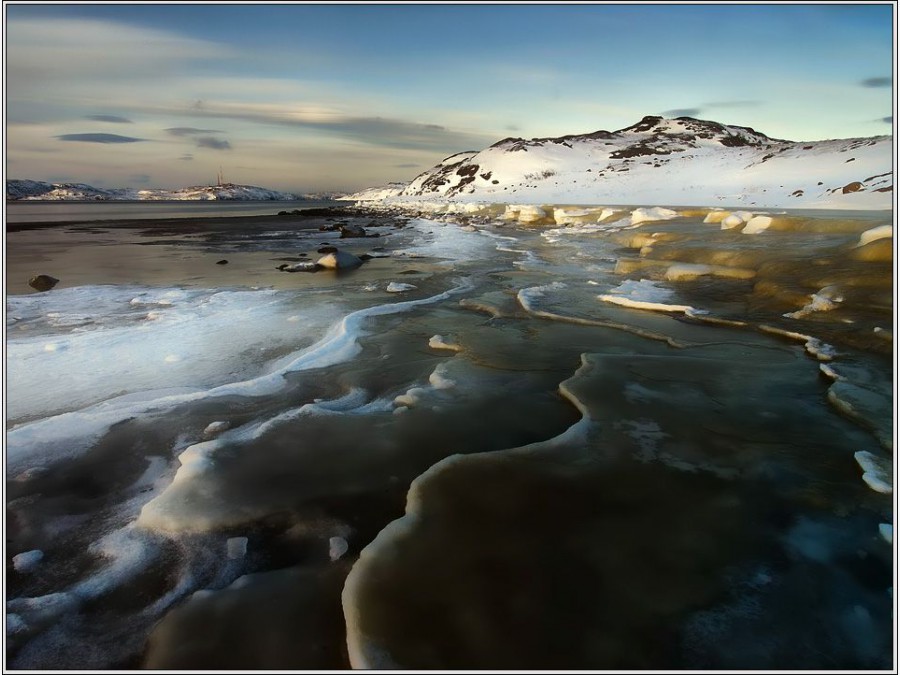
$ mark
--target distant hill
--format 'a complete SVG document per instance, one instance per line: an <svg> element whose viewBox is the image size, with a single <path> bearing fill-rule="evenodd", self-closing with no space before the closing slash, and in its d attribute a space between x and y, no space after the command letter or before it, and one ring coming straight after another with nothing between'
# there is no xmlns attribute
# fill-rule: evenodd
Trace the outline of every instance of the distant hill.
<svg viewBox="0 0 900 675"><path fill-rule="evenodd" d="M197 186L171 190L155 189L116 188L112 189L99 188L80 183L49 183L31 180L8 180L6 184L6 199L12 201L62 201L67 200L90 201L137 200L202 200L249 201L285 201L334 199L343 193L324 192L302 195L266 189L261 187L228 183L212 186Z"/></svg>
<svg viewBox="0 0 900 675"><path fill-rule="evenodd" d="M772 208L835 208L888 209L893 205L892 136L808 142L796 142L771 138L750 128L685 117L670 119L649 115L636 124L614 132L600 131L587 134L535 139L506 138L483 150L456 153L403 186L395 184L350 195L345 199L403 201L423 200L574 204L739 205Z"/></svg>

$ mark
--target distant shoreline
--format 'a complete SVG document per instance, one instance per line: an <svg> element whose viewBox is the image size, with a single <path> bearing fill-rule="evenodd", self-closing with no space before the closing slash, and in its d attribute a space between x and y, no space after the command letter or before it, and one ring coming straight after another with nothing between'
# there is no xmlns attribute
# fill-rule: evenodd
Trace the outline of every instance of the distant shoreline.
<svg viewBox="0 0 900 675"><path fill-rule="evenodd" d="M302 222L303 220L333 217L365 216L373 212L367 209L358 207L351 202L347 202L347 206L311 207L298 214L280 215L275 213L267 215L214 215L202 217L191 216L187 217L133 218L114 220L92 219L88 218L67 220L9 222L5 223L5 232L14 232L59 227L86 226L108 228L135 229L161 227L176 227L195 230L212 229L221 221L234 222L240 221L242 225L250 226L265 225L277 221L294 226L313 225Z"/></svg>

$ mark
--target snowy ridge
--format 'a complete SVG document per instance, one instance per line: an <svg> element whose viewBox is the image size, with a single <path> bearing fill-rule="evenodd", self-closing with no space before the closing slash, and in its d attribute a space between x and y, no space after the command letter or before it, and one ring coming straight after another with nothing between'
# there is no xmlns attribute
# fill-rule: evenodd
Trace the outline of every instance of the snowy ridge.
<svg viewBox="0 0 900 675"><path fill-rule="evenodd" d="M361 191L348 196L338 197L341 200L364 201L379 201L391 197L395 197L401 194L407 188L407 183L399 182L393 182L384 186L367 188Z"/></svg>
<svg viewBox="0 0 900 675"><path fill-rule="evenodd" d="M169 190L164 189L100 188L80 183L51 183L29 180L8 180L6 186L6 200L62 201L67 200L87 201L140 200L193 200L274 201L293 201L306 198L319 198L316 196L304 196L253 186L228 183L212 186L198 186Z"/></svg>
<svg viewBox="0 0 900 675"><path fill-rule="evenodd" d="M506 138L483 150L455 154L412 180L403 190L393 194L372 189L347 197L354 200L393 203L415 200L575 204L663 204L673 206L754 206L762 208L810 208L889 209L893 202L892 137L797 142L774 139L752 129L685 117L670 119L649 115L638 123L615 132L599 131L590 134L536 139Z"/></svg>

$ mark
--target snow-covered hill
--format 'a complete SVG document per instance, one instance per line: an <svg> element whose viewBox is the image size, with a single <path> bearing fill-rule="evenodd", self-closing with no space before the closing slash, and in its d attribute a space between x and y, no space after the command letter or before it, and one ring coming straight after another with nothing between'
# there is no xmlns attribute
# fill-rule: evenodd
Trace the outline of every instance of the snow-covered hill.
<svg viewBox="0 0 900 675"><path fill-rule="evenodd" d="M337 198L341 200L360 201L379 201L402 194L409 184L402 182L392 182L384 186L367 188L359 192Z"/></svg>
<svg viewBox="0 0 900 675"><path fill-rule="evenodd" d="M56 201L69 200L92 201L127 200L225 200L250 201L292 201L306 198L295 194L271 190L260 187L228 183L219 185L190 187L172 190L156 189L141 190L129 188L103 189L80 183L48 183L30 180L8 180L6 186L6 200L27 200Z"/></svg>
<svg viewBox="0 0 900 675"><path fill-rule="evenodd" d="M483 150L455 154L415 178L404 189L369 189L346 199L400 203L411 200L522 203L700 206L739 206L765 208L889 209L893 204L892 136L809 142L796 142L774 139L752 129L685 117L670 119L650 115L633 125L615 132L600 131L589 134L537 139L506 138Z"/></svg>

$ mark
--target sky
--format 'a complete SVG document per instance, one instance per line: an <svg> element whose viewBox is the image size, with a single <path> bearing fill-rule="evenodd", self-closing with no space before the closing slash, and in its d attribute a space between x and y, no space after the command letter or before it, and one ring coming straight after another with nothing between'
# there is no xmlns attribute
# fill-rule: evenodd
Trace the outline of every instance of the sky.
<svg viewBox="0 0 900 675"><path fill-rule="evenodd" d="M348 191L410 179L458 151L479 150L505 137L546 137L625 128L647 115L690 116L754 128L772 137L801 141L891 134L893 130L894 4L325 4L8 4L4 5L6 178L86 183L100 187L180 187L215 183L220 168L226 181L295 192Z"/></svg>

